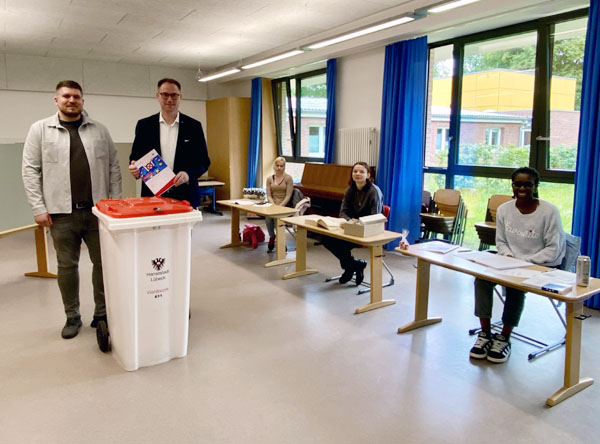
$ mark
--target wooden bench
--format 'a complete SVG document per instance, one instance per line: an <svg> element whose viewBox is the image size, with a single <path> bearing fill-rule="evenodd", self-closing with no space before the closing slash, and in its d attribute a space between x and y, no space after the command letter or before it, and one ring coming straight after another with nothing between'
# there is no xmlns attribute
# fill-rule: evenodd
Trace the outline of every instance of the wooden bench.
<svg viewBox="0 0 600 444"><path fill-rule="evenodd" d="M311 198L311 210L315 212L326 214L338 214L343 197L351 177L352 165L344 165L313 163L306 163L303 172L301 183L295 185L304 195ZM371 176L375 178L375 168L371 166Z"/></svg>

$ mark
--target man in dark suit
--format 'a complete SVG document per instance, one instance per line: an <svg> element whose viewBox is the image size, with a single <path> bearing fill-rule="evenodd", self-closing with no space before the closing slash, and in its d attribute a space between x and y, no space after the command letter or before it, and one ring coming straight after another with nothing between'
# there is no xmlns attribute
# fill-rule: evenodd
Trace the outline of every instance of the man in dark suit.
<svg viewBox="0 0 600 444"><path fill-rule="evenodd" d="M139 178L139 172L132 164L153 149L157 151L176 175L174 186L162 195L180 200L188 200L193 207L200 206L200 196L197 180L208 168L210 164L203 129L200 122L186 115L179 112L179 105L182 97L180 84L176 79L165 78L158 81L158 90L156 95L161 108L161 112L138 121L135 131L135 136L130 157L130 171L134 178ZM141 196L153 196L152 192L143 183Z"/></svg>

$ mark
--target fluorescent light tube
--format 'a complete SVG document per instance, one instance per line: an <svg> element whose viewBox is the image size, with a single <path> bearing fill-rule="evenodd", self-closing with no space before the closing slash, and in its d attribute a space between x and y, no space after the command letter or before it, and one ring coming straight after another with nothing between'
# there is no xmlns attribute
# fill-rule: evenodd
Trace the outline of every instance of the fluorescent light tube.
<svg viewBox="0 0 600 444"><path fill-rule="evenodd" d="M480 0L460 0L447 3L426 10L429 13L438 13L447 11L456 8L461 7L478 1Z"/></svg>
<svg viewBox="0 0 600 444"><path fill-rule="evenodd" d="M240 67L245 70L260 66L277 61L298 55L303 53L303 50L294 50L275 56Z"/></svg>
<svg viewBox="0 0 600 444"><path fill-rule="evenodd" d="M308 45L308 49L318 49L362 36L410 22L416 19L412 18L414 17L406 16L394 20L353 32L330 39L319 42L314 44Z"/></svg>
<svg viewBox="0 0 600 444"><path fill-rule="evenodd" d="M240 69L234 68L233 69L210 75L198 79L198 81L203 82L205 82L219 78L231 75L240 72Z"/></svg>

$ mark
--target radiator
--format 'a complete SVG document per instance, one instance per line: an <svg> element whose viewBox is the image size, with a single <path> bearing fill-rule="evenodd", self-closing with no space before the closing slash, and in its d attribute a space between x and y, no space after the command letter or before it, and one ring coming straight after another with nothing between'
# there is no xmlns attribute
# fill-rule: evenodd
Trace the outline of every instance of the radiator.
<svg viewBox="0 0 600 444"><path fill-rule="evenodd" d="M376 128L343 128L339 130L339 149L337 163L343 165L352 165L357 162L361 161L365 162L371 166L377 166L378 160L378 141Z"/></svg>

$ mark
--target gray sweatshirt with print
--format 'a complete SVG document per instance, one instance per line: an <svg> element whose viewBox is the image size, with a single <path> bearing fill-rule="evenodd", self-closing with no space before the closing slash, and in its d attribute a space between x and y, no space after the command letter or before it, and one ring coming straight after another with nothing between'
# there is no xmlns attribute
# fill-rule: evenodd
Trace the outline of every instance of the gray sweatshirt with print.
<svg viewBox="0 0 600 444"><path fill-rule="evenodd" d="M512 200L501 205L497 211L496 245L499 253L503 255L511 255L516 258L544 266L559 266L565 254L566 246L564 233L558 209L548 202L539 199L539 205L533 213L523 215L516 207L516 201Z"/></svg>

